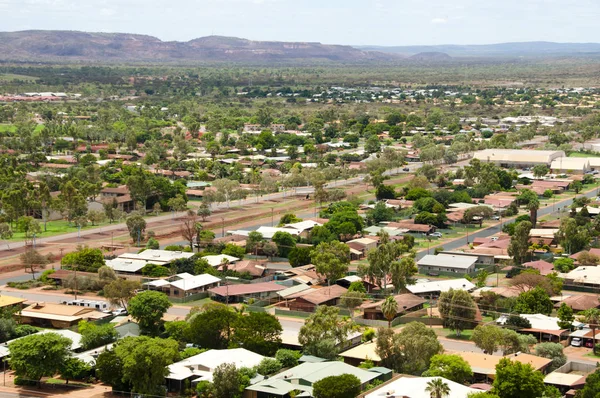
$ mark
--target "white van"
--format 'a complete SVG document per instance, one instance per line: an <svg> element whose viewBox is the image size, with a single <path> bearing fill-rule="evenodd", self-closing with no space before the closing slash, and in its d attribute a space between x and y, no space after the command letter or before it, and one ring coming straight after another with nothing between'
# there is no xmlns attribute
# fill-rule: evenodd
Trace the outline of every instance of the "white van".
<svg viewBox="0 0 600 398"><path fill-rule="evenodd" d="M582 338L578 337L573 337L571 340L571 346L577 347L581 347L583 343L583 342Z"/></svg>

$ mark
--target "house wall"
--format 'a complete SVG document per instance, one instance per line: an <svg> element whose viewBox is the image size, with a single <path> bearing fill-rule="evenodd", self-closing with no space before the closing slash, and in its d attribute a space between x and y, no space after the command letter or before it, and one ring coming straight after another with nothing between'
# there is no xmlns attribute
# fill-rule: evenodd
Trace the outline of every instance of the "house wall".
<svg viewBox="0 0 600 398"><path fill-rule="evenodd" d="M429 272L440 272L460 274L462 275L467 274L472 274L475 270L475 264L466 269L460 268L454 268L448 265L446 266L418 266L419 273L426 274Z"/></svg>

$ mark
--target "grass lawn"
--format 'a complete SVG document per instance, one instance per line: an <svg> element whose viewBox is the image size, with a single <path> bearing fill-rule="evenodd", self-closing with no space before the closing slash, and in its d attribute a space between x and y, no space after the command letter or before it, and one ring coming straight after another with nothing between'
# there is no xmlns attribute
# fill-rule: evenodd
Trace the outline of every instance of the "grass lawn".
<svg viewBox="0 0 600 398"><path fill-rule="evenodd" d="M47 224L46 231L43 231L44 227L43 222L39 221L43 232L37 236L39 238L53 236L61 234L77 232L78 228L73 225L69 225L68 221L64 220L58 220L54 221L49 221ZM9 241L20 241L25 239L25 232L14 232L12 239ZM82 231L103 226L109 225L108 221L94 226L89 225L81 229Z"/></svg>
<svg viewBox="0 0 600 398"><path fill-rule="evenodd" d="M598 155L586 153L578 152L571 152L568 157L580 158L595 157L599 157Z"/></svg>
<svg viewBox="0 0 600 398"><path fill-rule="evenodd" d="M600 356L598 355L594 355L593 351L583 356L593 358L600 359Z"/></svg>
<svg viewBox="0 0 600 398"><path fill-rule="evenodd" d="M16 132L16 126L9 124L0 124L0 133L5 133L9 132L12 133ZM40 124L39 124L35 127L34 132L39 133L43 129L44 125Z"/></svg>
<svg viewBox="0 0 600 398"><path fill-rule="evenodd" d="M53 378L50 378L44 381L47 384L66 384L65 380ZM91 385L85 383L69 381L69 385L83 387L88 387Z"/></svg>
<svg viewBox="0 0 600 398"><path fill-rule="evenodd" d="M176 305L180 305L193 307L198 306L200 307L206 304L212 303L214 301L208 297L203 299L181 303L173 303Z"/></svg>
<svg viewBox="0 0 600 398"><path fill-rule="evenodd" d="M446 328L441 328L443 329L436 329L436 333L441 336L443 336L449 339L463 340L470 341L473 333L473 330L464 330L462 331L460 336L457 336L454 330Z"/></svg>

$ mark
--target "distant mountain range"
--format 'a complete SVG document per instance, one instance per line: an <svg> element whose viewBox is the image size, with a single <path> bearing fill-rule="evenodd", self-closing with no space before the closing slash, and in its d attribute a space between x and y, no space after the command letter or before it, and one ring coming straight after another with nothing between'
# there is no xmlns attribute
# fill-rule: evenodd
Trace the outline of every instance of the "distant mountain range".
<svg viewBox="0 0 600 398"><path fill-rule="evenodd" d="M161 63L236 62L268 64L279 63L302 63L325 62L350 63L444 63L460 57L487 58L577 56L600 56L600 43L569 43L531 42L478 45L397 46L393 47L330 45L313 42L254 41L233 37L213 36L203 37L186 42L164 41L152 36L122 33L91 33L75 31L51 31L32 30L16 32L0 32L0 61L71 62L121 63L138 62Z"/></svg>
<svg viewBox="0 0 600 398"><path fill-rule="evenodd" d="M523 56L527 57L554 56L589 56L600 55L600 43L560 43L539 41L537 42L525 42L505 43L481 45L441 45L419 46L357 46L355 47L367 51L376 51L409 56L422 53L443 53L453 57L506 57Z"/></svg>
<svg viewBox="0 0 600 398"><path fill-rule="evenodd" d="M115 62L135 61L154 62L191 62L202 61L211 62L215 61L240 62L282 62L317 61L354 62L391 61L402 57L396 54L357 49L350 46L334 45L306 42L253 41L239 38L216 36L203 37L186 42L165 42L155 37L144 35L117 33L90 33L74 31L32 31L0 32L0 60L23 61L82 61Z"/></svg>

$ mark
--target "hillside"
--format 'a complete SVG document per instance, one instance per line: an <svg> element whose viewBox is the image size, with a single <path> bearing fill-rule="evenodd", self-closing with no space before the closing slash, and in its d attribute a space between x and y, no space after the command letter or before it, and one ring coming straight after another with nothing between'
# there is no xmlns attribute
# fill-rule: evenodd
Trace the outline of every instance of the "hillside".
<svg viewBox="0 0 600 398"><path fill-rule="evenodd" d="M517 42L515 43L506 43L479 45L453 45L409 46L357 46L357 48L367 51L377 51L396 54L401 54L407 56L415 55L421 53L444 53L454 57L502 57L525 56L593 56L600 55L600 43L565 43L543 42Z"/></svg>
<svg viewBox="0 0 600 398"><path fill-rule="evenodd" d="M134 61L173 62L205 61L250 62L278 62L305 60L316 60L344 62L384 61L398 59L399 55L357 49L349 46L334 45L306 42L296 42L254 41L236 38L216 36L203 37L186 42L164 42L157 38L151 36L121 33L90 33L74 31L21 31L19 32L0 32L0 60L9 61L94 61L111 62Z"/></svg>

